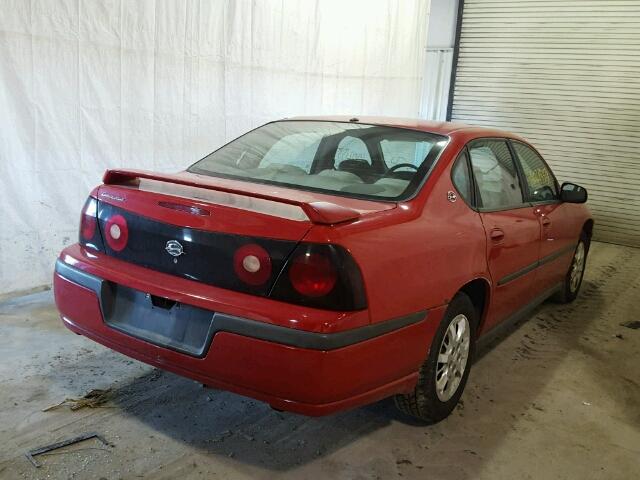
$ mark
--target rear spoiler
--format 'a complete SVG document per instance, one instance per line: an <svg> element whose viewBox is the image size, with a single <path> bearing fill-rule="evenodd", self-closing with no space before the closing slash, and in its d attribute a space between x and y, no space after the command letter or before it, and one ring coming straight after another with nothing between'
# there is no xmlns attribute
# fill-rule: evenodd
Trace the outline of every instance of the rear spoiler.
<svg viewBox="0 0 640 480"><path fill-rule="evenodd" d="M207 182L198 182L176 174L164 174L140 170L126 170L117 169L113 170L106 170L103 179L103 184L118 185L137 184L141 178L217 191L232 194L251 197L296 206L302 209L311 222L315 224L330 225L356 220L361 216L359 211L329 202L306 202L283 198L273 195L247 191L241 189L222 186Z"/></svg>

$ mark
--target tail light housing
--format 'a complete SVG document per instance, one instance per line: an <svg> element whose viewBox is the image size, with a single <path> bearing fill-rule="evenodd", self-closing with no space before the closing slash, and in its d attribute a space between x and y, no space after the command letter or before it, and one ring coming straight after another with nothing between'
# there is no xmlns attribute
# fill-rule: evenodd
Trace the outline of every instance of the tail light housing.
<svg viewBox="0 0 640 480"><path fill-rule="evenodd" d="M337 245L301 243L295 249L277 280L270 295L271 298L318 308L343 311L357 310L367 308L366 299L362 277L360 270L350 254L343 248Z"/></svg>
<svg viewBox="0 0 640 480"><path fill-rule="evenodd" d="M79 243L89 248L100 251L104 250L102 239L98 226L97 209L97 200L93 197L90 196L85 203L81 213L79 233Z"/></svg>

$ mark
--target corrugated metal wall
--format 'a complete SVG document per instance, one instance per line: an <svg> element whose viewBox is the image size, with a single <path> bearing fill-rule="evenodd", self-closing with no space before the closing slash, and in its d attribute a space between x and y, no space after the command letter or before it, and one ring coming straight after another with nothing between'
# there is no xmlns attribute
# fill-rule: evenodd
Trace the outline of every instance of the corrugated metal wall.
<svg viewBox="0 0 640 480"><path fill-rule="evenodd" d="M521 134L538 147L561 180L571 180L586 187L590 195L589 205L596 218L596 239L640 247L640 0L465 0L464 4L451 119L457 121L499 127Z"/></svg>

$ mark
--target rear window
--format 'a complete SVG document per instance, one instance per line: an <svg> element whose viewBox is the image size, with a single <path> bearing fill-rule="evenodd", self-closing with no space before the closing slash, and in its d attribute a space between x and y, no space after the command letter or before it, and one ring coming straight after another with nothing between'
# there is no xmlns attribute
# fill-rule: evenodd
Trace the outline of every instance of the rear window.
<svg viewBox="0 0 640 480"><path fill-rule="evenodd" d="M446 143L446 137L429 133L390 127L353 123L317 121L281 121L265 125L248 133L229 143L191 166L188 170L194 173L297 188L363 198L398 200L410 197L420 186Z"/></svg>
<svg viewBox="0 0 640 480"><path fill-rule="evenodd" d="M480 193L481 207L489 209L517 208L523 204L523 197L515 164L505 140L482 139L471 142L468 146L473 172Z"/></svg>

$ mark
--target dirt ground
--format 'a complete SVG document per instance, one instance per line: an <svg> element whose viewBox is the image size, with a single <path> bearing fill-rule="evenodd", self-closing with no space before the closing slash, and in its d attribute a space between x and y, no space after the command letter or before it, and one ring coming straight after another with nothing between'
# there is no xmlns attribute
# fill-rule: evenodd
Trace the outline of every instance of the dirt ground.
<svg viewBox="0 0 640 480"><path fill-rule="evenodd" d="M151 368L67 331L58 319L50 291L0 302L0 478L110 479L148 478L267 479L278 478L385 479L398 477L428 479L640 479L640 332L621 324L640 319L640 250L604 244L593 244L581 296L570 306L544 304L524 323L512 329L503 340L484 350L475 364L461 404L450 418L432 427L419 426L396 412L390 400L333 416L313 419L272 410L267 405L226 392L206 389L192 381ZM43 466L37 470L23 455L27 450L95 430L114 445L108 447L93 439L39 458ZM94 388L113 388L113 398L101 408L72 411L65 407L44 413L43 409L68 397L77 397Z"/></svg>

